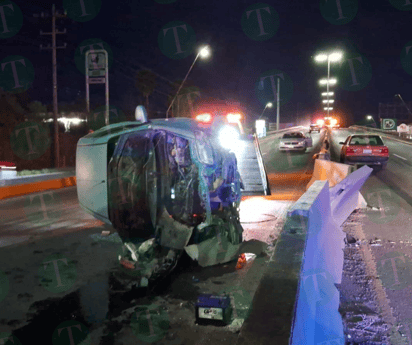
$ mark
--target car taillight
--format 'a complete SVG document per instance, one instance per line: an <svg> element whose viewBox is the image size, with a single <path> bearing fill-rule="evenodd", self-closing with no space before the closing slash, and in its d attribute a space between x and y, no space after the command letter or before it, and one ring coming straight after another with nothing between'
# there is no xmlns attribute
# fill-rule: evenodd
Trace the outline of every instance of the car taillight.
<svg viewBox="0 0 412 345"><path fill-rule="evenodd" d="M354 149L349 147L347 147L346 150L346 154L351 154L355 153Z"/></svg>
<svg viewBox="0 0 412 345"><path fill-rule="evenodd" d="M387 147L385 147L381 149L381 153L385 154L389 154L389 151Z"/></svg>

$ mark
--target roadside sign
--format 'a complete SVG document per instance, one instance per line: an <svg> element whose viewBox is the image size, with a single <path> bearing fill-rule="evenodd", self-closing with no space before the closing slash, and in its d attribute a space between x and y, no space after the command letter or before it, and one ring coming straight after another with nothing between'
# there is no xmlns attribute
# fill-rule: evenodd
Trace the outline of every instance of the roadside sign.
<svg viewBox="0 0 412 345"><path fill-rule="evenodd" d="M100 77L98 78L90 78L89 80L89 84L95 84L104 83L106 82L106 78L104 77Z"/></svg>
<svg viewBox="0 0 412 345"><path fill-rule="evenodd" d="M257 133L258 138L265 137L266 135L266 124L265 120L256 120L255 126L256 130L256 135Z"/></svg>
<svg viewBox="0 0 412 345"><path fill-rule="evenodd" d="M382 119L381 126L382 124L382 128L380 129L389 130L396 130L396 119Z"/></svg>
<svg viewBox="0 0 412 345"><path fill-rule="evenodd" d="M106 56L104 52L90 52L88 55L87 59L89 76L93 77L94 76L104 76L106 73Z"/></svg>
<svg viewBox="0 0 412 345"><path fill-rule="evenodd" d="M105 84L106 113L105 116L105 125L109 125L109 86L108 63L108 53L104 48L99 50L88 50L85 55L86 84L86 95L87 111L90 112L90 95L89 88L90 84Z"/></svg>
<svg viewBox="0 0 412 345"><path fill-rule="evenodd" d="M403 123L402 125L401 123L401 125L397 127L397 132L402 133L409 133L410 129L408 125L407 127L407 125Z"/></svg>

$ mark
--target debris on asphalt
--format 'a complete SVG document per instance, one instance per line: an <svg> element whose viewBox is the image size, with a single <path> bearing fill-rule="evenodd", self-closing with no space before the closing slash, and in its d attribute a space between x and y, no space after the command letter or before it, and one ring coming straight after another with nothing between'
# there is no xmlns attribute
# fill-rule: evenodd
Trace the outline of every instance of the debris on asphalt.
<svg viewBox="0 0 412 345"><path fill-rule="evenodd" d="M246 261L246 257L244 253L243 253L240 255L239 256L236 267L235 267L237 270L242 268L246 265L247 259Z"/></svg>

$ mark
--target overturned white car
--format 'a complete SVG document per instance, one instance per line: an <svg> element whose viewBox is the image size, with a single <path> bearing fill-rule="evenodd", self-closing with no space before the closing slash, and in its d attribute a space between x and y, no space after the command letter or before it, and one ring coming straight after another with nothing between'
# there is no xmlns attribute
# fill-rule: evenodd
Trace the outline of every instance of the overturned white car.
<svg viewBox="0 0 412 345"><path fill-rule="evenodd" d="M239 219L239 207L241 196L241 182L235 155L221 146L211 129L202 128L195 120L186 118L162 119L147 121L144 117L142 121L118 123L104 127L80 139L77 145L76 170L78 199L81 206L98 219L115 227L123 242L123 250L118 259L129 268L137 271L143 285L171 271L184 251L201 265L206 266L230 261L237 257L243 231Z"/></svg>

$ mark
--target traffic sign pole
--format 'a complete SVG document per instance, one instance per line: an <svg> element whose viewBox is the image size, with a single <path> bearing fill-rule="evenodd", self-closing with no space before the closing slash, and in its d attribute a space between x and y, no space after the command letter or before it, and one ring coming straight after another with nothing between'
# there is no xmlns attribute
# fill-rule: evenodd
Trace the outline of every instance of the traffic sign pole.
<svg viewBox="0 0 412 345"><path fill-rule="evenodd" d="M109 87L108 64L108 55L107 50L101 49L99 50L90 50L86 52L85 56L86 78L86 94L87 112L90 112L90 89L89 91L90 84L98 84L105 83L105 98L106 102L105 121L105 125L109 125Z"/></svg>

